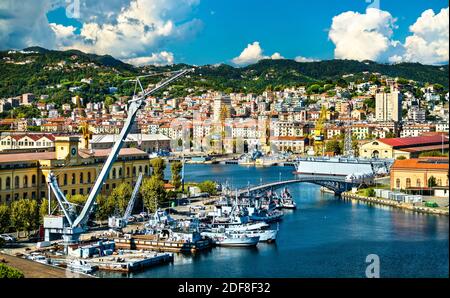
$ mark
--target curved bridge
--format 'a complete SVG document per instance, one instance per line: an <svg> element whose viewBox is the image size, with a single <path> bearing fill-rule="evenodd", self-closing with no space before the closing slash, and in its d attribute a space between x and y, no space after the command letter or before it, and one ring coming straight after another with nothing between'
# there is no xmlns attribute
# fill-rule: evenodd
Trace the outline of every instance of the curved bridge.
<svg viewBox="0 0 450 298"><path fill-rule="evenodd" d="M277 189L287 185L304 182L311 183L325 187L335 192L336 195L341 195L343 192L351 190L353 186L354 187L359 185L359 183L353 182L346 182L345 177L339 176L332 176L313 175L309 176L300 176L296 179L274 182L269 183L257 186L239 190L237 191L237 195L240 196L248 193L255 194Z"/></svg>

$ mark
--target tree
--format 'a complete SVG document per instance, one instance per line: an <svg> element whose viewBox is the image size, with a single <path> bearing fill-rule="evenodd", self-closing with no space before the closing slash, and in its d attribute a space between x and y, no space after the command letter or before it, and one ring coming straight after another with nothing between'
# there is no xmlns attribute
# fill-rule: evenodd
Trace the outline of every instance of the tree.
<svg viewBox="0 0 450 298"><path fill-rule="evenodd" d="M24 278L24 274L20 271L16 269L6 265L0 263L0 279L3 278Z"/></svg>
<svg viewBox="0 0 450 298"><path fill-rule="evenodd" d="M48 201L48 199L43 199L40 205L39 209L39 213L40 223L43 224L43 218L48 215L49 206ZM52 199L50 203L51 205L50 210L53 210L56 206L57 203L56 203L54 199Z"/></svg>
<svg viewBox="0 0 450 298"><path fill-rule="evenodd" d="M376 195L375 190L372 188L366 188L364 192L365 196L370 197L375 197Z"/></svg>
<svg viewBox="0 0 450 298"><path fill-rule="evenodd" d="M114 214L116 208L115 205L114 198L111 196L98 195L96 199L97 207L97 209L95 213L95 218L98 220L106 220L111 216Z"/></svg>
<svg viewBox="0 0 450 298"><path fill-rule="evenodd" d="M436 178L433 176L431 176L428 180L428 187L431 188L437 186Z"/></svg>
<svg viewBox="0 0 450 298"><path fill-rule="evenodd" d="M176 161L171 164L171 171L172 177L171 182L175 189L179 189L181 185L181 178L182 178L180 174L183 166L181 162Z"/></svg>
<svg viewBox="0 0 450 298"><path fill-rule="evenodd" d="M328 152L332 152L336 155L340 155L342 152L342 145L340 141L338 140L331 140L326 143L326 149L324 149Z"/></svg>
<svg viewBox="0 0 450 298"><path fill-rule="evenodd" d="M200 187L201 192L205 192L210 194L211 195L215 195L217 191L216 187L216 183L212 181L208 180L207 180L198 184L199 189Z"/></svg>
<svg viewBox="0 0 450 298"><path fill-rule="evenodd" d="M67 196L67 200L71 203L75 204L77 213L80 213L87 200L87 196L85 195L78 194L76 195L69 195Z"/></svg>
<svg viewBox="0 0 450 298"><path fill-rule="evenodd" d="M39 221L39 209L36 200L19 199L21 200L15 201L11 204L11 225L18 231L29 231L33 229L37 228Z"/></svg>
<svg viewBox="0 0 450 298"><path fill-rule="evenodd" d="M144 180L141 189L141 193L145 207L147 208L149 212L155 212L159 205L165 201L166 197L166 192L164 188L164 182L156 176L152 176L149 178Z"/></svg>
<svg viewBox="0 0 450 298"><path fill-rule="evenodd" d="M155 158L150 161L153 170L152 172L152 176L156 176L159 180L164 180L164 176L165 164L163 159L161 158Z"/></svg>
<svg viewBox="0 0 450 298"><path fill-rule="evenodd" d="M0 205L0 233L3 233L8 232L10 225L10 209L8 206L4 205Z"/></svg>
<svg viewBox="0 0 450 298"><path fill-rule="evenodd" d="M114 188L109 197L110 202L108 203L110 204L112 203L115 209L119 214L123 214L124 213L126 209L132 193L132 189L130 185L129 184L124 182L124 183L119 184L116 188Z"/></svg>

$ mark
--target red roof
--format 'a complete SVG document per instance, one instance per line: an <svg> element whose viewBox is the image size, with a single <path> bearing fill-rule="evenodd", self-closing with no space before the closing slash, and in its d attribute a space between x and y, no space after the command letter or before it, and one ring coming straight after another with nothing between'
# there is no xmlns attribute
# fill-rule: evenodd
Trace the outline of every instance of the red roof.
<svg viewBox="0 0 450 298"><path fill-rule="evenodd" d="M397 138L387 138L379 139L378 141L391 146L394 147L401 147L422 146L429 145L438 144L442 143L442 136L440 135L436 135L432 136L421 136L417 137ZM444 143L448 143L449 139L448 140L448 136L444 136Z"/></svg>

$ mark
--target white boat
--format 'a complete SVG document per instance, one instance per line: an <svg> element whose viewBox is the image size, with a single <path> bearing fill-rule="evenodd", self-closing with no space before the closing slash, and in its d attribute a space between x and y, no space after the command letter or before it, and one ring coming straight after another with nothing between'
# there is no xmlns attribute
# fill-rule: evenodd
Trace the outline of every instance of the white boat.
<svg viewBox="0 0 450 298"><path fill-rule="evenodd" d="M245 235L248 237L259 237L259 242L271 242L275 241L277 236L278 230L274 230L264 229L269 225L264 222L260 222L249 225L239 227L235 227L231 226L230 227L222 226L217 227L206 230L202 233L203 236L207 236L212 238L218 235L230 234L234 234Z"/></svg>
<svg viewBox="0 0 450 298"><path fill-rule="evenodd" d="M223 225L218 225L219 228L222 228L221 227L227 230L228 231L243 231L260 230L269 227L269 224L268 224L264 222L254 222L256 223L241 224L237 225L233 224Z"/></svg>
<svg viewBox="0 0 450 298"><path fill-rule="evenodd" d="M282 218L284 214L280 211L279 210L275 210L268 212L265 210L256 210L257 211L253 212L250 218L253 221L260 222L260 221L268 223L278 221Z"/></svg>
<svg viewBox="0 0 450 298"><path fill-rule="evenodd" d="M259 242L273 242L275 241L277 236L278 230L251 230L247 231L239 232L244 234L248 237L253 237L258 236L259 238Z"/></svg>
<svg viewBox="0 0 450 298"><path fill-rule="evenodd" d="M279 202L279 208L290 209L296 209L297 206L291 195L288 191L287 188L285 188L282 193Z"/></svg>
<svg viewBox="0 0 450 298"><path fill-rule="evenodd" d="M83 260L75 260L67 264L67 268L73 271L88 274L92 273L98 268L95 266L93 266Z"/></svg>
<svg viewBox="0 0 450 298"><path fill-rule="evenodd" d="M206 232L202 232L201 235L210 238L216 246L239 247L248 247L255 246L258 244L260 237L258 236L252 236L250 237L243 233L238 233L232 232L234 233L225 232L227 233Z"/></svg>

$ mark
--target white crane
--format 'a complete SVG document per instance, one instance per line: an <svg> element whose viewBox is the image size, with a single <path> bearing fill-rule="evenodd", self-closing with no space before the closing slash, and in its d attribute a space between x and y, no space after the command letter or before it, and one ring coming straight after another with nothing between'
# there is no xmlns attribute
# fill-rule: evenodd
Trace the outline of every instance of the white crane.
<svg viewBox="0 0 450 298"><path fill-rule="evenodd" d="M135 87L139 86L142 91L134 95L129 102L128 115L120 134L113 147L99 175L96 180L92 189L83 208L78 215L72 204L68 202L58 185L56 177L53 173L49 173L47 178L49 187L55 196L64 214L64 218L58 217L48 217L44 218L44 227L46 231L46 241L50 241L50 234L62 234L65 243L73 243L78 241L79 235L85 231L86 225L98 194L107 178L112 167L117 158L125 140L131 129L133 123L140 108L144 106L145 100L149 95L154 93L165 87L175 80L189 72L195 69L185 69L175 72L173 76L159 83L153 88L149 90L144 90L138 76Z"/></svg>
<svg viewBox="0 0 450 298"><path fill-rule="evenodd" d="M128 220L131 215L138 193L141 184L143 179L143 173L140 173L137 180L133 191L130 199L128 203L127 208L123 216L122 217L118 217L114 216L109 218L108 221L108 226L113 229L122 229L127 226Z"/></svg>

